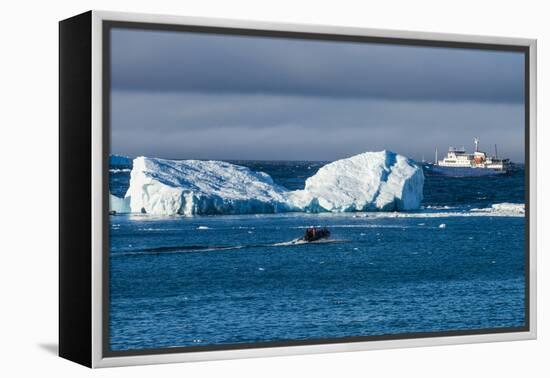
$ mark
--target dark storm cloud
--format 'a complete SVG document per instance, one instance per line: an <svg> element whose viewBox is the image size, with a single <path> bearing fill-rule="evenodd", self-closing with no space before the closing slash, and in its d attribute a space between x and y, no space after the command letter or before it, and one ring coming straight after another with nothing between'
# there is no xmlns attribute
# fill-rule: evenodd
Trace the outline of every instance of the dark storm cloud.
<svg viewBox="0 0 550 378"><path fill-rule="evenodd" d="M113 110L112 149L117 153L133 156L140 155L174 158L276 160L334 160L366 151L389 149L419 160L423 157L432 161L435 148L442 154L450 144L465 146L471 151L473 136L480 137L482 149L492 153L494 143L498 144L500 153L516 161L523 161L523 108L522 104L380 100L365 98L349 99L303 96L232 95L226 94L212 95L173 92L161 93L114 91L112 97Z"/></svg>
<svg viewBox="0 0 550 378"><path fill-rule="evenodd" d="M523 55L519 53L476 50L303 40L261 37L229 36L193 33L160 32L113 29L112 34L112 87L117 90L202 92L207 93L257 93L279 95L285 94L324 97L331 97L453 101L472 101L518 103L523 102Z"/></svg>
<svg viewBox="0 0 550 378"><path fill-rule="evenodd" d="M334 160L366 151L389 149L413 158L433 160L434 148L438 148L441 154L451 145L471 147L473 137L480 137L483 150L491 152L495 143L499 145L499 153L516 161L523 161L524 100L523 95L523 57L520 53L474 50L263 38L129 30L113 30L112 42L111 152L132 156L144 155L171 158L278 160Z"/></svg>

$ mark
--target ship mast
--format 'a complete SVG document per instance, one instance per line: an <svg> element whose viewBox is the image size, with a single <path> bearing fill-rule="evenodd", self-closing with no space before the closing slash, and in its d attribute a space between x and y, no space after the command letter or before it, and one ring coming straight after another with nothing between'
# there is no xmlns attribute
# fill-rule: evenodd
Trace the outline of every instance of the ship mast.
<svg viewBox="0 0 550 378"><path fill-rule="evenodd" d="M475 152L479 152L478 147L479 142L479 138L475 137L474 140L475 149L474 150Z"/></svg>
<svg viewBox="0 0 550 378"><path fill-rule="evenodd" d="M438 165L438 151L436 146L435 151L435 158L434 165Z"/></svg>
<svg viewBox="0 0 550 378"><path fill-rule="evenodd" d="M497 148L497 144L495 144L495 158L498 158Z"/></svg>

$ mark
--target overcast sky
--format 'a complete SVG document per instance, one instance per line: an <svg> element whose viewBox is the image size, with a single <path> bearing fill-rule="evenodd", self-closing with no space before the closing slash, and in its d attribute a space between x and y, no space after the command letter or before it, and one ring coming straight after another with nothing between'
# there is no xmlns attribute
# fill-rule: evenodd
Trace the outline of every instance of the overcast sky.
<svg viewBox="0 0 550 378"><path fill-rule="evenodd" d="M366 151L389 149L416 159L432 160L435 148L442 152L452 145L473 149L473 137L481 137L480 148L492 153L496 142L501 155L522 163L524 150L524 62L522 53L343 42L171 32L112 29L111 153L133 156L143 155L170 158L277 160L333 160Z"/></svg>

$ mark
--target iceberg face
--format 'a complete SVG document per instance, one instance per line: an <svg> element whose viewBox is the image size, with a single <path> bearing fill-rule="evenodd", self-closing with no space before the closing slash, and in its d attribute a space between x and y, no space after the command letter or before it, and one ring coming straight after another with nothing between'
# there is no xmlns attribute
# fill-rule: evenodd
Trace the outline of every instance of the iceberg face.
<svg viewBox="0 0 550 378"><path fill-rule="evenodd" d="M130 208L132 212L144 212L150 214L174 215L179 214L188 216L198 214L210 215L217 214L235 214L270 213L290 210L287 205L285 197L286 189L273 183L270 176L262 172L255 172L247 168L221 161L208 161L192 160L176 161L152 158L139 157L133 160L133 167L130 178L130 186L126 196L130 202Z"/></svg>
<svg viewBox="0 0 550 378"><path fill-rule="evenodd" d="M118 213L130 213L131 211L129 198L120 198L110 193L109 194L109 210Z"/></svg>
<svg viewBox="0 0 550 378"><path fill-rule="evenodd" d="M315 212L328 212L413 210L419 208L422 198L424 178L422 170L406 157L387 151L377 152L368 152L328 164L307 180L304 190L291 191L274 183L270 176L262 172L255 172L245 167L221 161L209 161L191 160L177 161L142 157L134 158L129 187L122 208L134 213L143 213L163 215L179 215L250 214L298 211Z"/></svg>
<svg viewBox="0 0 550 378"><path fill-rule="evenodd" d="M306 211L325 211L338 212L361 211L393 211L414 210L419 208L423 197L424 176L421 168L405 157L389 151L367 152L330 163L321 168L316 174L306 180L305 189L293 192L289 194L290 201Z"/></svg>

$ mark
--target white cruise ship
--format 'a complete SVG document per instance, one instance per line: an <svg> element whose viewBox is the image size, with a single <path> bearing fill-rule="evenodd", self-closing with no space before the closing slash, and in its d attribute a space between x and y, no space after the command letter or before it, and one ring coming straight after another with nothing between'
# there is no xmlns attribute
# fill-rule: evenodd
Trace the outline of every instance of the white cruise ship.
<svg viewBox="0 0 550 378"><path fill-rule="evenodd" d="M437 148L435 163L429 167L433 173L438 174L452 176L482 176L506 173L510 165L509 159L501 159L497 157L496 144L495 147L495 155L489 157L485 152L479 151L479 138L474 138L474 143L475 147L473 153L467 153L464 147L461 148L449 147L447 154L442 160L438 160L437 155Z"/></svg>

